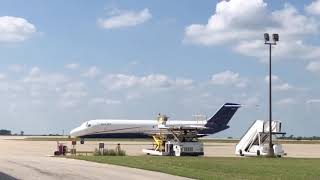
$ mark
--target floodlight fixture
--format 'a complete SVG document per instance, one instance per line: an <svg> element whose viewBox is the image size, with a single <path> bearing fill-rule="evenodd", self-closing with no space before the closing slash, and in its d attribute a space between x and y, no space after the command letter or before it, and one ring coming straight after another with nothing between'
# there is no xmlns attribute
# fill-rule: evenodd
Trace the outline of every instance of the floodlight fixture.
<svg viewBox="0 0 320 180"><path fill-rule="evenodd" d="M273 34L272 37L274 42L278 42L279 40L279 35L277 34Z"/></svg>
<svg viewBox="0 0 320 180"><path fill-rule="evenodd" d="M270 40L269 35L270 34L266 33L264 35L265 42L268 42Z"/></svg>

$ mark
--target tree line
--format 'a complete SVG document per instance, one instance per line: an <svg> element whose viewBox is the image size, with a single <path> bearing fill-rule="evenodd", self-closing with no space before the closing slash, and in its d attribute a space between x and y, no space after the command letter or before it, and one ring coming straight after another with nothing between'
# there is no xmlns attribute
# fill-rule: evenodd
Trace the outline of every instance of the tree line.
<svg viewBox="0 0 320 180"><path fill-rule="evenodd" d="M291 140L320 140L320 137L318 136L305 137L299 136L289 135L291 136L286 136L278 137L278 139Z"/></svg>
<svg viewBox="0 0 320 180"><path fill-rule="evenodd" d="M2 129L0 129L0 135L12 135L10 130Z"/></svg>

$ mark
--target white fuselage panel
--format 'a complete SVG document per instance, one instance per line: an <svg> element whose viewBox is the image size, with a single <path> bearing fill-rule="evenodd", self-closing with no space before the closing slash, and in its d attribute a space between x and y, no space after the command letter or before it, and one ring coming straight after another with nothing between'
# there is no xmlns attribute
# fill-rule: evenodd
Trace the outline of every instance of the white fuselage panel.
<svg viewBox="0 0 320 180"><path fill-rule="evenodd" d="M159 126L159 124L157 120L115 120L107 119L105 120L91 120L84 123L80 126L74 129L70 132L70 135L76 137L89 135L100 134L104 134L125 133L134 133L149 134L153 134L159 132L158 124ZM183 121L173 120L169 120L166 122L166 126L194 126L203 127L206 123L206 121Z"/></svg>

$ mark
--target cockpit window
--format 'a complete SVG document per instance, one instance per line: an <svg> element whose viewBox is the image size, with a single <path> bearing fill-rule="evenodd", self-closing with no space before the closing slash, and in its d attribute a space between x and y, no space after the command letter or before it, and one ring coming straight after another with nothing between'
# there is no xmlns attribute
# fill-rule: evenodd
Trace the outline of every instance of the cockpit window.
<svg viewBox="0 0 320 180"><path fill-rule="evenodd" d="M91 123L90 125L87 121L86 126L87 127L91 127Z"/></svg>

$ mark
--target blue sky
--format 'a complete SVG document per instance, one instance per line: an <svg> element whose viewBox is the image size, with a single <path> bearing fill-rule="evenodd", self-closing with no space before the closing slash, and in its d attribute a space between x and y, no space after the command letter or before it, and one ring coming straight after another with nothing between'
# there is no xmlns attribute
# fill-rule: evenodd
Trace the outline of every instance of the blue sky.
<svg viewBox="0 0 320 180"><path fill-rule="evenodd" d="M274 118L284 121L283 127L288 134L307 136L318 135L319 120L316 115L320 107L319 81L320 69L320 47L319 43L320 21L320 0L292 1L233 0L227 1L183 1L134 1L51 1L30 0L27 4L17 0L3 1L0 7L0 66L1 128L11 129L15 132L23 130L27 133L59 133L63 130L68 131L82 122L89 119L104 118L153 119L159 112L166 113L173 119L191 119L193 114L201 113L210 116L225 102L235 102L245 104L230 123L231 128L215 136L222 137L230 136L239 137L255 119L268 119L267 99L268 85L265 79L268 73L266 64L268 50L263 43L263 32L280 33L280 42L274 49L274 85Z"/></svg>

